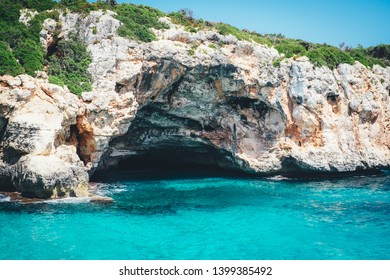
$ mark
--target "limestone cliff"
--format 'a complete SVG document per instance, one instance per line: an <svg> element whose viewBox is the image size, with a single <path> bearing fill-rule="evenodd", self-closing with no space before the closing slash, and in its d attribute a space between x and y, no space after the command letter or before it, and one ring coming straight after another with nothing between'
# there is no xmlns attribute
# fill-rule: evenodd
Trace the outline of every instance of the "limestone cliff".
<svg viewBox="0 0 390 280"><path fill-rule="evenodd" d="M84 194L89 175L104 169L113 168L121 161L147 157L155 160L194 163L261 174L289 174L299 172L343 172L388 167L390 162L390 67L375 66L369 69L357 62L353 65L342 64L333 70L326 67L315 67L304 57L285 59L276 67L273 62L282 56L274 49L253 42L239 41L233 36L223 36L212 31L186 32L183 27L172 24L167 18L160 18L171 27L165 30L154 30L159 40L149 43L139 43L117 36L116 31L121 24L110 12L97 11L85 16L70 13L60 17L61 25L52 20L46 20L40 37L46 48L53 44L54 32L61 38L78 28L80 37L88 46L93 59L89 69L93 77L93 90L82 94L80 100L65 88L49 84L44 74L34 79L28 76L2 77L0 83L1 188L15 189L31 196L45 197Z"/></svg>

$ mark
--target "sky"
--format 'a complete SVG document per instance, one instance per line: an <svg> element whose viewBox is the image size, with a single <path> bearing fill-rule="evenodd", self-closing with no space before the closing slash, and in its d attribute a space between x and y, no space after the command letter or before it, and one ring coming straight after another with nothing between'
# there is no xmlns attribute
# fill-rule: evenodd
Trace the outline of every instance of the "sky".
<svg viewBox="0 0 390 280"><path fill-rule="evenodd" d="M367 47L384 43L390 45L390 0L357 0L353 1L339 0L324 0L320 1L298 0L241 0L237 1L229 0L118 0L118 3L131 3L152 6L164 12L171 12L186 8L193 10L195 18L216 22L224 22L243 29L243 28L263 34L268 33L280 33L289 38L295 38L317 43L325 43L336 46L343 42L348 46L355 47L359 44Z"/></svg>

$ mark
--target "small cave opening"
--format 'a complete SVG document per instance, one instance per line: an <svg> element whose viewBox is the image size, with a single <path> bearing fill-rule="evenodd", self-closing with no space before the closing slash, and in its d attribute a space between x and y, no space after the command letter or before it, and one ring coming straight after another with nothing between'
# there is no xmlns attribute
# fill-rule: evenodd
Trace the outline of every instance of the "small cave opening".
<svg viewBox="0 0 390 280"><path fill-rule="evenodd" d="M332 112L336 114L340 112L339 103L341 99L340 96L335 93L334 93L331 92L326 95L327 101L330 106L332 106Z"/></svg>
<svg viewBox="0 0 390 280"><path fill-rule="evenodd" d="M70 134L67 140L68 143L76 147L78 156L84 163L86 165L92 161L91 157L93 153L96 149L96 141L93 132L85 121L85 117L77 117L77 124L73 125L70 125Z"/></svg>
<svg viewBox="0 0 390 280"><path fill-rule="evenodd" d="M62 38L58 38L56 37L51 41L50 41L47 47L46 54L46 59L48 59L52 56L55 55L60 58L63 54L62 55L59 49L58 45Z"/></svg>
<svg viewBox="0 0 390 280"><path fill-rule="evenodd" d="M4 117L0 116L0 141L3 141L3 139L8 123L8 119Z"/></svg>

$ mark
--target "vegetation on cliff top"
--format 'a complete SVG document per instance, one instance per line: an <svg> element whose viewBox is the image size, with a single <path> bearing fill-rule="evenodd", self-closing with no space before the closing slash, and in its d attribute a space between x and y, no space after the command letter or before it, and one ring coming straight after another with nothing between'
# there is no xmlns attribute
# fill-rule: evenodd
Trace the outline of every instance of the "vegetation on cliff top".
<svg viewBox="0 0 390 280"><path fill-rule="evenodd" d="M240 40L253 41L257 43L275 47L279 53L283 53L286 58L303 56L307 56L314 65L319 66L327 66L331 68L335 68L342 63L353 64L356 60L369 68L376 64L383 66L390 66L390 45L380 45L375 47L365 48L362 47L354 48L347 47L339 48L325 44L320 44L312 43L301 40L285 38L282 34L261 34L244 29L242 30L224 23L215 23L193 18L191 10L182 10L178 12L167 14L174 23L185 26L187 31L192 32L196 32L200 30L214 30L223 35L227 35L231 34ZM277 67L280 62L280 59L273 64Z"/></svg>
<svg viewBox="0 0 390 280"><path fill-rule="evenodd" d="M317 44L295 39L289 39L280 34L262 34L240 29L224 23L216 23L194 18L192 11L187 9L172 13L166 14L156 9L142 5L126 4L117 5L115 0L100 1L93 3L82 0L62 0L58 2L51 0L0 0L0 75L6 74L15 75L26 73L31 75L47 66L51 82L61 85L66 84L72 92L77 94L91 89L91 78L87 71L90 57L84 44L74 36L66 40L57 38L56 50L46 51L40 43L40 33L43 21L48 18L59 19L59 9L86 14L93 10L114 10L117 14L116 18L124 24L118 29L118 35L142 42L154 41L156 37L151 28L158 29L165 29L170 27L160 21L159 18L165 16L170 18L172 22L184 26L187 31L194 32L201 30L213 30L222 35L234 35L237 39L251 41L274 47L288 58L292 57L307 56L314 65L319 66L325 65L335 69L340 63L347 63L351 64L357 61L368 67L378 64L382 66L390 66L390 45L380 45L368 48L359 47L353 48L343 46L339 48L325 44ZM20 15L20 10L25 8L38 11L38 15L32 16L27 25L19 21ZM278 59L273 65L278 66L282 59Z"/></svg>

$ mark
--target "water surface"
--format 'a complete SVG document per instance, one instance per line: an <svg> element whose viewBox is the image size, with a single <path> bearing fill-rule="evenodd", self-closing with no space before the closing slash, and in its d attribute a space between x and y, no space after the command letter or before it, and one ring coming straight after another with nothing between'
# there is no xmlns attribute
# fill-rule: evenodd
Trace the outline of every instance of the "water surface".
<svg viewBox="0 0 390 280"><path fill-rule="evenodd" d="M149 176L130 179L114 174L101 184L97 193L112 197L116 202L110 205L93 204L85 200L70 199L25 205L10 202L4 197L0 197L0 259L135 259L206 259L390 259L390 175L360 176L334 180L280 180L280 178L258 179L226 177L163 177Z"/></svg>

